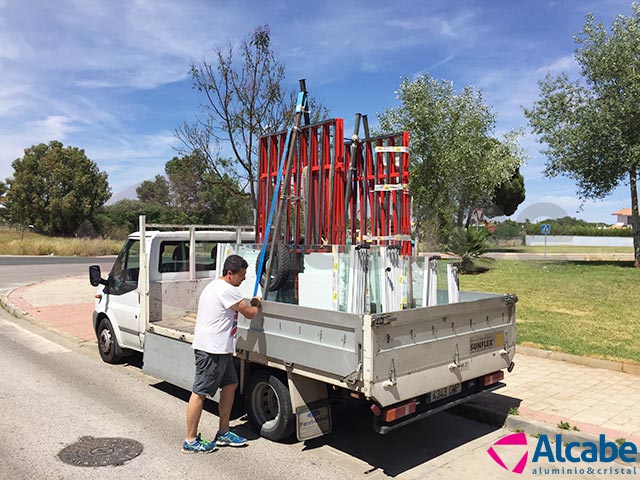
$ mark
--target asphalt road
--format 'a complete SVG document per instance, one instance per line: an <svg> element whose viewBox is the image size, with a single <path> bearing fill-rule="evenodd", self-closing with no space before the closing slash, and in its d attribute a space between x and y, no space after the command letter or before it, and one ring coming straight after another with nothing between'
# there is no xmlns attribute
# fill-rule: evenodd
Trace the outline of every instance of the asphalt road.
<svg viewBox="0 0 640 480"><path fill-rule="evenodd" d="M100 265L102 270L106 274L110 269L116 256L84 257L31 256L0 256L0 293L27 284L69 276L86 274L88 279L88 266L95 264Z"/></svg>
<svg viewBox="0 0 640 480"><path fill-rule="evenodd" d="M337 467L319 465L311 456L302 454L286 445L272 444L255 436L250 447L242 449L227 449L207 455L196 456L182 454L180 449L183 436L186 407L184 392L167 391L153 379L125 366L113 367L88 357L71 346L58 344L0 318L0 372L0 396L2 407L0 415L0 469L3 478L12 479L32 478L93 479L99 477L105 479L141 478L150 479L203 478L248 479L282 479L293 468L295 475L290 478L315 479L325 476L338 479L350 478ZM57 456L62 449L85 436L133 439L142 443L144 450L140 456L118 467L81 467L64 464ZM211 436L217 423L215 405L211 403L201 422L203 434Z"/></svg>

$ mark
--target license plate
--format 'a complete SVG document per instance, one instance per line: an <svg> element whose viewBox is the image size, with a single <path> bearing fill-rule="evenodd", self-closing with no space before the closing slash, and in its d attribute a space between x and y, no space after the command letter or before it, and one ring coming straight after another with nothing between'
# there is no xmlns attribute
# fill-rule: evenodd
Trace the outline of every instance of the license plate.
<svg viewBox="0 0 640 480"><path fill-rule="evenodd" d="M429 403L434 402L457 394L461 392L461 384L460 383L438 389L437 389L429 393Z"/></svg>

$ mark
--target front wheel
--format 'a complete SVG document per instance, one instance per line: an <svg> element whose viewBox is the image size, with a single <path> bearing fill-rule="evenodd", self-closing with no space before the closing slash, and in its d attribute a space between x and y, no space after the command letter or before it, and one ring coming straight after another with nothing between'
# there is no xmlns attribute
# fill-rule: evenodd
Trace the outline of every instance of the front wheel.
<svg viewBox="0 0 640 480"><path fill-rule="evenodd" d="M250 377L245 397L245 405L249 420L254 430L264 437L273 441L281 441L291 436L295 429L295 417L292 410L292 405L288 387L279 377L266 370L259 370Z"/></svg>
<svg viewBox="0 0 640 480"><path fill-rule="evenodd" d="M122 361L124 357L119 346L111 324L108 318L103 318L100 322L98 327L97 334L98 346L100 355L103 361L110 364L116 364Z"/></svg>

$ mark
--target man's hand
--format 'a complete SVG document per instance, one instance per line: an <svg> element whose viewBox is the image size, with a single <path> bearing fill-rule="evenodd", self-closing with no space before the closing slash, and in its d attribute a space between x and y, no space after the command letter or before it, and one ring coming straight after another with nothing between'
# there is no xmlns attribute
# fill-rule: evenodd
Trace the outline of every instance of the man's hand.
<svg viewBox="0 0 640 480"><path fill-rule="evenodd" d="M258 307L258 309L261 305L261 298L256 296L251 299L250 304L253 307Z"/></svg>

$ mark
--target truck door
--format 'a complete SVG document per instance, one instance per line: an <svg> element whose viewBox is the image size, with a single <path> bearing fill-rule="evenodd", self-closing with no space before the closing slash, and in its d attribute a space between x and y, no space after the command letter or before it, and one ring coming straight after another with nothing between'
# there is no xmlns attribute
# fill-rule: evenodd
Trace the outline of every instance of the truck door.
<svg viewBox="0 0 640 480"><path fill-rule="evenodd" d="M108 294L106 309L107 314L115 328L120 330L122 347L140 349L140 340L138 322L140 307L139 303L138 284L140 261L140 240L129 239L123 247L116 260L109 275L106 289Z"/></svg>

